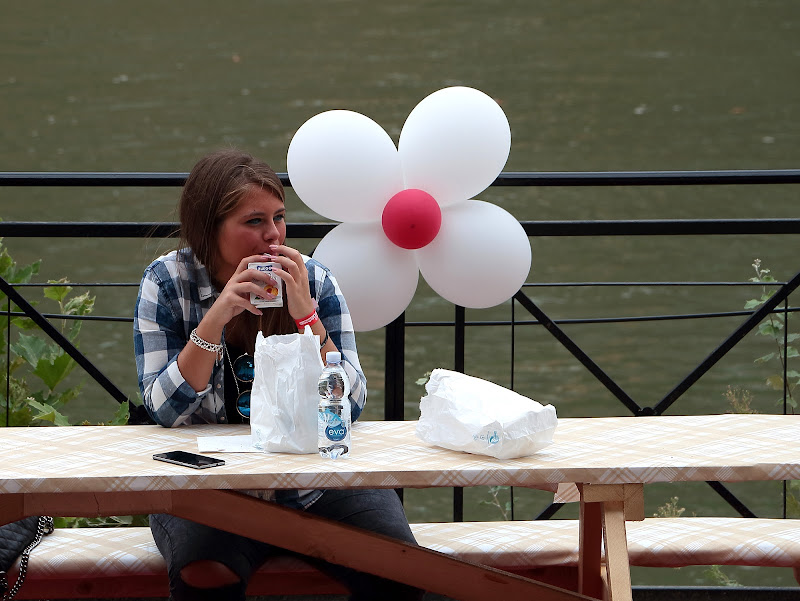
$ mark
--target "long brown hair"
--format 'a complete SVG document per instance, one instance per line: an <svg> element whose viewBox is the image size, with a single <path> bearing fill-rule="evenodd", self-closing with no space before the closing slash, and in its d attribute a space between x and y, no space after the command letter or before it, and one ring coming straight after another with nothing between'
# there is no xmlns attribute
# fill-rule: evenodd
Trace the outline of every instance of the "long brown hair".
<svg viewBox="0 0 800 601"><path fill-rule="evenodd" d="M220 227L226 216L232 212L246 195L250 186L255 185L269 191L285 203L285 192L280 179L268 164L255 158L250 154L234 149L224 149L205 156L196 163L188 177L183 189L179 203L180 234L179 249L190 248L199 261L205 266L215 285L220 291L226 282L215 281L215 275L219 257L218 247ZM256 331L261 330L265 335L290 333L298 331L285 305L279 309L267 309L260 318L246 311L237 318L237 328L245 329L248 346L254 345ZM247 352L253 352L253 348L247 348Z"/></svg>

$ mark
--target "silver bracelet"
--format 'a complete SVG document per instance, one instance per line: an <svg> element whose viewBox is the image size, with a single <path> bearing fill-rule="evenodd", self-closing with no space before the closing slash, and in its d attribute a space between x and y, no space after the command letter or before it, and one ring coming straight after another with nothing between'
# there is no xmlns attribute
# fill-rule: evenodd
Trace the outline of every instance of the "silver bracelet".
<svg viewBox="0 0 800 601"><path fill-rule="evenodd" d="M324 338L320 344L320 349L322 349L325 345L329 339L329 334L326 329L326 334Z"/></svg>
<svg viewBox="0 0 800 601"><path fill-rule="evenodd" d="M213 344L201 338L197 333L197 329L195 327L190 334L190 341L200 348L206 351L216 353L218 362L223 359L224 348L222 344Z"/></svg>

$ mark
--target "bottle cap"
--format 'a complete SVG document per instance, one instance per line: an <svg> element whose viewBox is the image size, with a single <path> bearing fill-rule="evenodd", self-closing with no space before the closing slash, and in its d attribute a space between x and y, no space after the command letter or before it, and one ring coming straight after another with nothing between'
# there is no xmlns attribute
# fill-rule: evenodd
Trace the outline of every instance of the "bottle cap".
<svg viewBox="0 0 800 601"><path fill-rule="evenodd" d="M341 353L338 351L330 351L326 353L326 363L341 363Z"/></svg>

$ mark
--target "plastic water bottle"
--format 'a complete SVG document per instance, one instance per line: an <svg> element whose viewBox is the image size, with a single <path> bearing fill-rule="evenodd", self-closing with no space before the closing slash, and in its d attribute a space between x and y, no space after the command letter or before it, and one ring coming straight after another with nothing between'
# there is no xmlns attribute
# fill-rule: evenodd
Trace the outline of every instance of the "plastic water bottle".
<svg viewBox="0 0 800 601"><path fill-rule="evenodd" d="M326 353L326 364L321 374L318 385L319 396L318 415L318 444L320 455L325 458L337 459L349 457L351 444L351 409L349 397L350 389L350 383L346 372L341 364L341 353L336 351Z"/></svg>

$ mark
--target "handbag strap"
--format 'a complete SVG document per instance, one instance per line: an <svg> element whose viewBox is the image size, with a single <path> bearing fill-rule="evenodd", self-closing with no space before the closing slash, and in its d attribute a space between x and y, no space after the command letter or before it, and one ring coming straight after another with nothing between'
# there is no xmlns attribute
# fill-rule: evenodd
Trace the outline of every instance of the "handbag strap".
<svg viewBox="0 0 800 601"><path fill-rule="evenodd" d="M37 532L35 537L22 552L20 556L19 573L16 581L13 586L9 590L9 586L6 572L0 572L0 593L2 593L1 601L9 601L13 600L24 582L26 576L29 557L31 552L41 541L44 536L53 532L54 528L53 518L49 516L40 516L37 525Z"/></svg>

